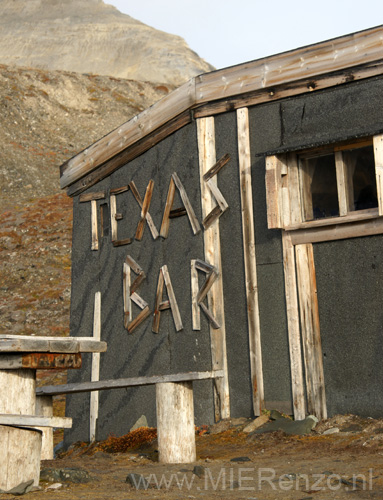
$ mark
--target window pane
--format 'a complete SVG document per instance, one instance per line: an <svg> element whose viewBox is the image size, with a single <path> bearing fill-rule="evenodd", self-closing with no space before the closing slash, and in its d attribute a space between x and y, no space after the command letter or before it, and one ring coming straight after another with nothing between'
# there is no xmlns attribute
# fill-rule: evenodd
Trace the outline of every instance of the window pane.
<svg viewBox="0 0 383 500"><path fill-rule="evenodd" d="M375 172L374 155L372 146L368 146L361 148L344 152L344 159L353 181L353 186L354 210L360 210L377 207L378 206L376 185Z"/></svg>
<svg viewBox="0 0 383 500"><path fill-rule="evenodd" d="M338 216L339 212L335 162L335 158L332 154L301 160L301 184L304 206L304 217L306 221Z"/></svg>

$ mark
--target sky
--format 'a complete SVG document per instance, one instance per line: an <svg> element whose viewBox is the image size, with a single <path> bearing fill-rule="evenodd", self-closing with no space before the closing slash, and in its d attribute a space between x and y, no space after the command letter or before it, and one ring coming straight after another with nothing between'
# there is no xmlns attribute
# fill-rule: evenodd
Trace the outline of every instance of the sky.
<svg viewBox="0 0 383 500"><path fill-rule="evenodd" d="M125 0L103 0L107 3L115 6L122 12L142 22L165 32L178 35L185 39L191 49L217 69L238 64L344 35L383 24L383 0L321 0L317 1L287 0Z"/></svg>

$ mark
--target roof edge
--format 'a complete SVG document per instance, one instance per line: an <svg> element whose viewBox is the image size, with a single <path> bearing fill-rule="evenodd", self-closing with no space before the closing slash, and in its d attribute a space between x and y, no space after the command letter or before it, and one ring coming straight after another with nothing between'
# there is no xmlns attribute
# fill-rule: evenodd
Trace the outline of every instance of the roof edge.
<svg viewBox="0 0 383 500"><path fill-rule="evenodd" d="M374 62L383 59L383 25L377 27L257 60L204 74L193 78L147 109L105 136L60 166L60 185L62 189L67 187L94 171L101 165L163 126L169 121L188 110L208 103L270 88L280 85L314 77Z"/></svg>

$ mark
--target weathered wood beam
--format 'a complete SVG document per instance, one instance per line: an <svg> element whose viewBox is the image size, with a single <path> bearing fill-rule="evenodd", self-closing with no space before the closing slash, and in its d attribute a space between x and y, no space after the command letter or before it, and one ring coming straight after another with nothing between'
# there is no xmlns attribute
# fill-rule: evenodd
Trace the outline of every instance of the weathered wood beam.
<svg viewBox="0 0 383 500"><path fill-rule="evenodd" d="M303 373L299 313L297 289L296 274L295 255L294 246L292 245L290 233L282 230L282 238L283 258L285 285L285 296L289 344L290 364L292 389L293 407L294 416L295 420L303 420L306 415L305 393Z"/></svg>
<svg viewBox="0 0 383 500"><path fill-rule="evenodd" d="M72 419L65 417L47 417L32 415L4 414L0 414L0 425L7 425L25 427L37 427L72 428Z"/></svg>
<svg viewBox="0 0 383 500"><path fill-rule="evenodd" d="M208 301L209 309L216 322L221 327L217 329L210 323L212 366L216 369L223 369L224 377L216 382L214 389L215 420L230 417L230 402L226 342L226 336L224 302L222 275L221 252L220 240L219 221L212 225L204 231L204 247L205 261L218 270L219 277L214 283L208 294ZM205 118L197 120L197 135L199 158L202 215L203 219L211 212L215 205L214 199L209 188L204 180L204 176L216 163L215 133L214 118ZM210 180L217 183L216 177Z"/></svg>
<svg viewBox="0 0 383 500"><path fill-rule="evenodd" d="M129 121L62 165L61 170L61 188L71 186L67 193L72 196L86 189L108 175L113 171L148 149L184 124L178 117L187 115L190 122L190 109L207 104L207 106L195 110L195 117L200 118L259 103L330 87L381 74L383 70L382 59L382 26L263 59L202 75L184 85Z"/></svg>
<svg viewBox="0 0 383 500"><path fill-rule="evenodd" d="M255 415L260 415L264 407L264 390L260 322L259 313L258 292L256 258L256 246L254 224L253 203L251 169L250 140L250 128L248 110L247 108L237 110L237 126L239 170L241 205L243 246L245 273L248 330L250 363L252 387L253 410Z"/></svg>
<svg viewBox="0 0 383 500"><path fill-rule="evenodd" d="M59 353L97 352L105 352L107 349L107 343L102 341L100 342L95 340L91 337L42 337L7 335L0 335L0 353L11 352L36 352Z"/></svg>
<svg viewBox="0 0 383 500"><path fill-rule="evenodd" d="M36 390L36 395L51 395L70 394L102 390L106 390L123 388L137 386L153 385L158 383L187 381L211 379L218 379L222 378L224 374L222 370L213 370L213 371L181 373L158 376L146 376L131 378L126 378L106 380L95 382L84 382L53 386L45 386L41 387Z"/></svg>

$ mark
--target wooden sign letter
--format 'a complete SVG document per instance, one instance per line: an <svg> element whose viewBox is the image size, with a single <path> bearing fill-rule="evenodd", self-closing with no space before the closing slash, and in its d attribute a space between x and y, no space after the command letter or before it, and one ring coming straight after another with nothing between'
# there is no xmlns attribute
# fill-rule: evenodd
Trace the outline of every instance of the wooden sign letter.
<svg viewBox="0 0 383 500"><path fill-rule="evenodd" d="M207 184L217 203L217 204L205 218L203 222L204 229L208 229L213 223L216 220L227 210L228 206L226 201L218 187L216 180L213 179L223 167L227 164L230 159L230 155L226 154L212 167L204 174L203 178L205 183Z"/></svg>
<svg viewBox="0 0 383 500"><path fill-rule="evenodd" d="M200 330L200 312L199 307L203 310L213 328L217 330L220 326L210 311L203 302L212 286L218 277L218 272L215 267L201 260L196 259L191 261L191 276L192 298L192 316L193 330ZM203 272L206 274L206 278L201 288L199 290L198 277L198 270Z"/></svg>
<svg viewBox="0 0 383 500"><path fill-rule="evenodd" d="M114 247L126 245L131 244L133 239L129 238L121 240L118 240L117 229L117 222L122 219L123 219L123 215L121 213L117 213L117 208L116 195L120 194L129 190L129 186L125 186L123 187L110 190L110 205L111 227L111 239Z"/></svg>
<svg viewBox="0 0 383 500"><path fill-rule="evenodd" d="M189 219L194 235L198 234L202 230L191 204L189 198L183 185L176 172L174 172L170 181L166 203L162 222L160 232L161 237L166 238L168 237L170 217L183 215L186 213ZM185 206L172 212L176 187L178 190L182 201Z"/></svg>
<svg viewBox="0 0 383 500"><path fill-rule="evenodd" d="M147 222L153 238L155 240L160 236L157 229L155 226L149 211L152 195L154 185L154 181L150 180L147 187L144 199L143 201L133 180L128 184L135 198L141 209L141 219L137 226L135 237L136 240L141 241L143 234L145 225L145 221Z"/></svg>
<svg viewBox="0 0 383 500"><path fill-rule="evenodd" d="M177 303L167 267L165 264L160 270L158 282L157 289L155 304L154 317L153 321L152 330L155 333L159 333L160 317L161 311L171 308L172 313L177 332L183 329L183 326ZM163 301L163 289L165 283L169 300Z"/></svg>
<svg viewBox="0 0 383 500"><path fill-rule="evenodd" d="M123 288L124 310L124 326L128 331L130 333L142 323L150 314L150 310L148 304L135 292L145 278L145 274L141 268L133 259L129 254L123 267ZM132 301L143 310L137 315L137 317L133 319L132 314ZM132 284L131 282L131 270L138 275Z"/></svg>
<svg viewBox="0 0 383 500"><path fill-rule="evenodd" d="M105 192L101 192L89 193L80 195L79 200L80 203L91 202L91 250L99 250L98 229L97 204L96 200L105 198Z"/></svg>

